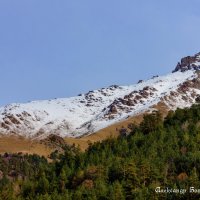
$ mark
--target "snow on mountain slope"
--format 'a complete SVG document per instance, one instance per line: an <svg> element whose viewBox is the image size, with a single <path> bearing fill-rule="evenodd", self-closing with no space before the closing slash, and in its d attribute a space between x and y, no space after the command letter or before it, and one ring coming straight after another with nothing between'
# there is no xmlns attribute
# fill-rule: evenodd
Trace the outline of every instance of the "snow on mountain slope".
<svg viewBox="0 0 200 200"><path fill-rule="evenodd" d="M188 59L178 64L174 72L164 76L158 77L154 77L151 79L140 83L128 86L119 86L115 85L97 90L91 91L86 94L83 94L76 97L58 99L41 101L35 101L24 104L11 104L0 108L0 134L13 134L40 139L44 138L51 134L56 134L62 136L77 137L86 134L90 134L117 122L140 113L150 110L152 106L162 101L171 109L175 109L178 107L182 107L191 106L200 95L200 82L198 69L199 69L200 54L196 54L193 59Z"/></svg>

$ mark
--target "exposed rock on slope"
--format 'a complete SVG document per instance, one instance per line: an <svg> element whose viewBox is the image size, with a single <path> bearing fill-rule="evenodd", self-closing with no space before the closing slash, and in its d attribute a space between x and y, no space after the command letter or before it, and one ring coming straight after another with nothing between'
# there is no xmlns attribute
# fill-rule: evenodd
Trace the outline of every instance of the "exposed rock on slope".
<svg viewBox="0 0 200 200"><path fill-rule="evenodd" d="M107 88L103 88L98 90L90 91L88 93L79 95L75 97L42 101L35 101L24 104L11 104L0 108L0 133L11 135L11 134L20 135L32 138L41 139L45 138L52 134L59 135L57 136L79 137L83 135L90 134L108 126L132 116L151 110L152 106L157 105L160 101L167 105L169 109L175 109L178 107L190 107L196 100L200 99L200 77L199 73L200 65L200 52L194 56L190 56L182 59L173 72L164 76L156 76L146 81L141 81L137 84L126 86L121 86L113 85Z"/></svg>
<svg viewBox="0 0 200 200"><path fill-rule="evenodd" d="M198 53L193 56L188 56L181 59L181 62L178 62L178 63L174 71L172 72L176 72L179 71L183 72L187 70L193 69L196 70L200 69L200 53Z"/></svg>

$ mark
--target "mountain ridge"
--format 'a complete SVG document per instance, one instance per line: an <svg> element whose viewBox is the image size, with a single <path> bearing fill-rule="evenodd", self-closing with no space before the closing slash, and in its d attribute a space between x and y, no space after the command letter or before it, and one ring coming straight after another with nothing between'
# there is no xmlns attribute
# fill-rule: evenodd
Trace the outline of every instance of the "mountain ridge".
<svg viewBox="0 0 200 200"><path fill-rule="evenodd" d="M36 139L42 139L47 137L51 134L58 135L64 137L78 137L91 134L95 132L127 118L144 112L152 112L152 107L160 102L164 102L168 107L170 109L174 110L179 107L182 108L189 107L198 100L200 93L200 75L199 71L200 67L200 53L180 59L182 61L178 63L174 71L164 76L155 76L146 81L140 81L136 84L124 86L113 85L109 87L91 91L85 94L81 94L75 97L38 101L34 101L22 104L10 104L0 108L0 133L3 135L18 135Z"/></svg>

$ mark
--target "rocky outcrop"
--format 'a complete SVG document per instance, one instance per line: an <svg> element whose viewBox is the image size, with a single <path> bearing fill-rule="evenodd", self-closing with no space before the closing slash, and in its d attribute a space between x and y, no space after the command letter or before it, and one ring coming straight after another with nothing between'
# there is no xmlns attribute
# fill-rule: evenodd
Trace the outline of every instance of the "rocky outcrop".
<svg viewBox="0 0 200 200"><path fill-rule="evenodd" d="M149 86L145 86L142 90L134 91L126 95L122 98L118 98L113 101L113 103L108 106L108 110L106 114L104 115L105 117L110 119L113 118L114 115L117 115L124 112L127 113L134 111L136 105L137 106L139 104L143 104L144 102L148 100L149 97L152 97L157 90L154 88Z"/></svg>
<svg viewBox="0 0 200 200"><path fill-rule="evenodd" d="M63 149L66 145L66 144L63 138L57 135L52 134L50 135L46 138L40 141L41 144L45 144L45 146L47 146L53 149L58 149L56 150L62 151Z"/></svg>
<svg viewBox="0 0 200 200"><path fill-rule="evenodd" d="M161 102L162 100L167 106L168 104L169 109L173 109L178 107L182 108L187 107L195 103L199 103L200 101L200 96L199 92L200 88L200 76L199 72L196 72L197 76L196 78L189 80L186 81L180 84L176 90L177 91L170 91L170 95L167 95L161 98Z"/></svg>
<svg viewBox="0 0 200 200"><path fill-rule="evenodd" d="M193 56L188 56L181 59L181 62L178 62L177 66L176 67L174 71L173 69L173 73L179 71L184 72L184 71L193 69L196 70L200 70L200 53L198 53Z"/></svg>

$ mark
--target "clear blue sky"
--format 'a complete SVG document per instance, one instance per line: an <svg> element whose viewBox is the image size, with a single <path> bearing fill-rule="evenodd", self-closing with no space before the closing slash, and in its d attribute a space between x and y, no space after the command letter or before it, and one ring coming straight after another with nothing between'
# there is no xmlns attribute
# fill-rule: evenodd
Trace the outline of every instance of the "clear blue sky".
<svg viewBox="0 0 200 200"><path fill-rule="evenodd" d="M73 96L86 91L103 87L113 84L124 85L136 83L140 79L146 79L154 75L171 72L180 58L186 55L191 55L200 51L200 0L169 0L165 1L157 0L103 0L99 1L95 0L9 0L0 0L0 105L7 104L13 102L26 102L31 100L46 99Z"/></svg>

